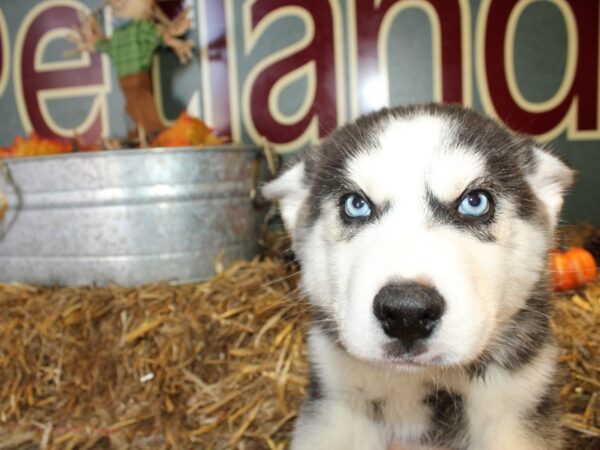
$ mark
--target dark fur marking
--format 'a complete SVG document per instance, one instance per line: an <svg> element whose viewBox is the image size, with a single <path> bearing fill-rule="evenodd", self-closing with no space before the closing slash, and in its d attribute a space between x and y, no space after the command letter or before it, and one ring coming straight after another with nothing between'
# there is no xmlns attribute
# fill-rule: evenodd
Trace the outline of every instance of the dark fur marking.
<svg viewBox="0 0 600 450"><path fill-rule="evenodd" d="M468 375L472 378L484 378L487 370L488 365L490 364L491 360L487 354L485 354L480 356L477 360L471 363L466 369Z"/></svg>
<svg viewBox="0 0 600 450"><path fill-rule="evenodd" d="M340 339L338 327L337 323L333 317L326 311L324 309L317 306L313 306L312 313L312 323L319 331L339 348L345 351Z"/></svg>
<svg viewBox="0 0 600 450"><path fill-rule="evenodd" d="M349 192L347 185L347 163L350 158L377 148L379 134L385 124L391 119L402 119L423 116L442 117L447 123L448 131L444 137L444 147L470 150L484 157L488 173L492 174L498 185L496 190L517 206L518 217L528 221L543 222L545 217L543 209L526 180L525 176L535 171L536 162L533 147L544 148L527 137L512 132L495 121L458 105L443 105L432 103L389 109L385 108L381 110L361 117L355 122L338 129L305 156L307 182L310 187L310 198L305 216L306 225L311 225L320 215L323 202L328 198L337 203L340 197Z"/></svg>
<svg viewBox="0 0 600 450"><path fill-rule="evenodd" d="M370 402L370 414L374 421L380 422L384 420L385 401L382 399L375 399Z"/></svg>
<svg viewBox="0 0 600 450"><path fill-rule="evenodd" d="M341 237L342 240L349 240L366 225L378 221L390 208L390 204L377 205L357 186L347 180L343 183L348 185L347 193L339 197L337 205L340 213L341 222L346 226ZM352 218L346 217L343 211L345 206L345 198L348 193L358 193L366 199L371 209L371 215L366 218Z"/></svg>
<svg viewBox="0 0 600 450"><path fill-rule="evenodd" d="M309 377L308 394L309 399L316 401L321 400L324 396L321 381L318 375L311 366Z"/></svg>
<svg viewBox="0 0 600 450"><path fill-rule="evenodd" d="M535 289L523 308L516 313L508 323L504 325L494 342L489 345L490 350L483 353L479 359L469 367L470 375L476 377L484 377L488 364L495 363L511 371L518 370L533 359L539 352L551 339L549 320L550 308L549 295L544 283L540 283ZM546 278L541 274L542 279Z"/></svg>
<svg viewBox="0 0 600 450"><path fill-rule="evenodd" d="M463 447L468 428L468 421L464 405L464 401L462 395L444 390L433 390L424 401L427 406L432 409L431 423L427 434L423 439L423 443L433 445L456 449Z"/></svg>
<svg viewBox="0 0 600 450"><path fill-rule="evenodd" d="M452 140L445 144L450 148L470 149L484 157L487 172L492 174L498 185L498 191L509 197L512 202L517 205L518 214L521 219L529 221L537 221L541 215L541 208L531 188L525 178L525 174L533 172L535 164L533 149L536 143L531 139L513 132L491 119L457 105L446 105L431 104L422 106L423 112L442 117L448 120L452 132L447 137Z"/></svg>
<svg viewBox="0 0 600 450"><path fill-rule="evenodd" d="M459 199L449 204L442 202L431 192L427 190L427 200L434 225L450 225L456 228L467 231L482 241L491 243L497 241L492 231L494 221L494 204L491 205L491 215L479 218L465 217L457 212Z"/></svg>
<svg viewBox="0 0 600 450"><path fill-rule="evenodd" d="M309 374L309 383L307 389L307 396L304 400L301 407L300 416L306 418L317 415L320 409L320 404L325 398L325 394L326 394L322 379L320 377L313 364L311 364Z"/></svg>
<svg viewBox="0 0 600 450"><path fill-rule="evenodd" d="M533 411L529 413L528 417L524 419L524 422L529 424L529 427L532 433L541 437L547 442L546 448L551 448L555 449L562 448L565 436L564 429L558 425L560 422L560 416L559 397L560 387L558 383L554 383L547 386L546 390Z"/></svg>
<svg viewBox="0 0 600 450"><path fill-rule="evenodd" d="M538 421L544 421L550 418L555 418L558 412L558 408L559 404L557 399L559 398L559 389L558 385L550 385L538 403L535 409L534 413L532 413L532 419Z"/></svg>
<svg viewBox="0 0 600 450"><path fill-rule="evenodd" d="M323 201L328 198L336 200L344 194L353 191L348 189L346 167L347 159L378 147L377 132L381 129L385 117L389 117L389 111L385 109L374 113L360 117L353 123L340 128L323 141L321 145L306 154L305 164L307 177L309 177L311 189L310 196L311 200L307 219L309 224L313 223L319 216Z"/></svg>
<svg viewBox="0 0 600 450"><path fill-rule="evenodd" d="M304 420L308 421L312 420L311 418L318 415L320 410L321 404L321 400L311 399L313 398L307 397L303 402L300 408L299 417L298 421Z"/></svg>

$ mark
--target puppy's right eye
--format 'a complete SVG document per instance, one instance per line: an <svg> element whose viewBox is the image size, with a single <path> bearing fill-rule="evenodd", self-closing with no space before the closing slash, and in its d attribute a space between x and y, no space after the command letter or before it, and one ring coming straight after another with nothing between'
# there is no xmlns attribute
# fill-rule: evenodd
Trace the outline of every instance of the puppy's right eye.
<svg viewBox="0 0 600 450"><path fill-rule="evenodd" d="M467 193L462 197L457 211L464 216L479 217L486 215L492 207L492 201L488 193L480 190L475 190Z"/></svg>
<svg viewBox="0 0 600 450"><path fill-rule="evenodd" d="M371 216L371 208L369 204L368 200L359 194L355 193L350 193L343 197L343 213L347 218L354 219L365 219Z"/></svg>

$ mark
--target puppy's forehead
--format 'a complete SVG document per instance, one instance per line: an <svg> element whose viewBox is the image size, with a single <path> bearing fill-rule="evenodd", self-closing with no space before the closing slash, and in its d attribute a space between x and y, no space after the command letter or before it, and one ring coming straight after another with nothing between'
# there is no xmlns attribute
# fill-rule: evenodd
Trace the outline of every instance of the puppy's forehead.
<svg viewBox="0 0 600 450"><path fill-rule="evenodd" d="M391 118L381 128L374 147L349 159L347 163L347 172L350 179L359 186L373 200L377 202L391 201L406 193L412 196L428 191L443 201L454 201L473 180L484 177L486 173L485 159L472 149L458 143L454 135L454 126L443 116L420 115L411 117Z"/></svg>

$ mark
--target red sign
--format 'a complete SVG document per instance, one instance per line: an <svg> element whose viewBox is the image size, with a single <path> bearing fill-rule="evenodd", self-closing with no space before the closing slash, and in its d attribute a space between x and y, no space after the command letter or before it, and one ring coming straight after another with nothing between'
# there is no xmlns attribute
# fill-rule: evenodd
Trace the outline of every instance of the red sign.
<svg viewBox="0 0 600 450"><path fill-rule="evenodd" d="M198 88L202 93L204 118L221 134L230 135L236 140L264 138L276 144L280 151L289 151L318 140L338 126L362 113L389 104L388 45L393 22L405 9L416 8L425 13L430 23L433 61L433 100L472 105L474 96L479 98L486 113L497 117L515 129L549 140L565 132L569 139L596 139L600 137L599 110L599 2L584 0L560 0L552 3L565 21L567 56L562 84L550 98L538 103L527 100L516 80L514 61L516 27L525 8L533 2L514 0L481 0L476 11L468 0L347 0L342 11L340 0L257 0L243 4L221 0L196 0L202 84L198 79ZM56 0L51 2L41 2L25 13L20 23L8 25L18 27L12 52L0 11L0 95L11 74L19 113L25 131L34 130L45 137L71 137L74 131L61 128L47 105L51 99L82 97L93 98L88 113L81 117L76 131L88 141L95 141L108 131L107 93L111 88L109 61L96 54L87 54L60 62L46 62L42 56L52 40L61 39L78 20L78 12L87 8L75 0ZM304 30L301 38L281 48L268 39L272 25L289 19L300 20ZM295 112L280 110L280 100L286 87L295 80L304 80L306 86ZM250 70L240 71L241 63L253 61ZM7 62L12 53L12 74ZM256 61L249 56L267 54ZM262 51L271 44L272 51Z"/></svg>
<svg viewBox="0 0 600 450"><path fill-rule="evenodd" d="M103 68L103 62L99 54L83 54L77 59L58 63L44 62L42 58L44 48L54 39L63 38L79 20L80 7L77 3L69 1L61 2L42 2L27 14L18 32L15 44L14 59L14 80L17 106L26 129L35 131L42 136L60 138L70 138L75 132L85 141L95 142L100 138L103 127L102 109L107 80ZM77 97L95 96L92 108L75 130L64 130L53 120L46 103L49 99Z"/></svg>

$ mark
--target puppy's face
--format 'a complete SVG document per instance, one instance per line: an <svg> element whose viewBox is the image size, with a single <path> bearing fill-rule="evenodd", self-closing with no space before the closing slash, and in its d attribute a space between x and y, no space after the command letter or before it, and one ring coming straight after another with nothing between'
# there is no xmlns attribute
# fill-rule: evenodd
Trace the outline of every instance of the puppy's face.
<svg viewBox="0 0 600 450"><path fill-rule="evenodd" d="M492 343L501 326L520 310L544 277L547 250L562 202L563 191L572 181L572 171L545 149L474 113L455 106L426 105L375 113L339 130L263 190L268 197L280 200L280 207L303 271L303 288L318 311L317 322L353 356L378 363L391 363L403 368L423 366L464 364L477 358Z"/></svg>

